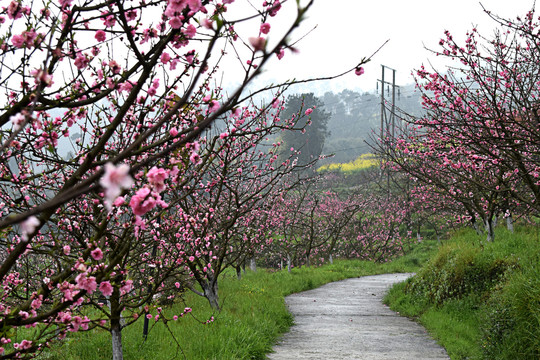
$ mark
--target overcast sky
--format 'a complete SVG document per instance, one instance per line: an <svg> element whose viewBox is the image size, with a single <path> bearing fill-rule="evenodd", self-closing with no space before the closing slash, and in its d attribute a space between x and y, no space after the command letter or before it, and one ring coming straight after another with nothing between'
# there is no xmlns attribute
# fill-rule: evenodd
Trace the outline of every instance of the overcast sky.
<svg viewBox="0 0 540 360"><path fill-rule="evenodd" d="M443 66L424 47L436 49L447 28L460 43L465 40L467 31L476 26L481 34L490 36L498 25L483 11L479 1L475 0L326 0L315 0L315 5L311 8L307 19L294 37L299 38L316 26L298 45L300 52L296 54L289 54L281 61L274 60L266 69L266 73L257 81L261 83L292 78L304 78L330 75L355 66L361 58L369 56L387 40L390 41L373 57L372 62L365 66L365 75L358 77L352 75L327 83L309 86L320 93L326 90L340 91L345 88L368 91L374 90L381 73L381 63L396 69L397 85L412 84L411 70L423 64L428 65L428 59L439 68ZM533 0L482 0L483 7L503 17L513 18L524 15L533 6ZM278 35L280 22L271 22L272 28L270 35ZM295 1L290 1L284 5L283 10L291 12L291 8L296 6ZM283 17L278 21L287 21Z"/></svg>

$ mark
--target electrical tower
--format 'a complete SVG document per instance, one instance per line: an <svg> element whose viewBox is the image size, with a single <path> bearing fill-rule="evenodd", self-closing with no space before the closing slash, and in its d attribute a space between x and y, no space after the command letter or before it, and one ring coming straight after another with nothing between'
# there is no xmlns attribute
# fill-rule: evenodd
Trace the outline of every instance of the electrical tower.
<svg viewBox="0 0 540 360"><path fill-rule="evenodd" d="M382 70L381 77L377 82L377 92L379 89L379 82L381 85L380 89L381 91L381 139L383 139L386 131L386 135L393 138L395 134L395 128L396 116L395 112L396 92L396 88L398 91L398 97L400 94L400 87L396 83L395 77L396 73L396 70L384 65L381 65ZM387 109L385 97L385 84L387 88L388 97L390 92L389 87L392 86L392 99L391 103L390 118L387 114ZM392 70L392 82L385 81L385 69Z"/></svg>

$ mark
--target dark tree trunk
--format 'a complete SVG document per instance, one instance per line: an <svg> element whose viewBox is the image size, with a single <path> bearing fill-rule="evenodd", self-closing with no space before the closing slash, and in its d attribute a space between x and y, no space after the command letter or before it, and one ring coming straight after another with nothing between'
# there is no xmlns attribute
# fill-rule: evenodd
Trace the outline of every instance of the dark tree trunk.
<svg viewBox="0 0 540 360"><path fill-rule="evenodd" d="M240 280L241 280L242 276L241 268L240 265L238 265L234 268L236 269L237 279Z"/></svg>

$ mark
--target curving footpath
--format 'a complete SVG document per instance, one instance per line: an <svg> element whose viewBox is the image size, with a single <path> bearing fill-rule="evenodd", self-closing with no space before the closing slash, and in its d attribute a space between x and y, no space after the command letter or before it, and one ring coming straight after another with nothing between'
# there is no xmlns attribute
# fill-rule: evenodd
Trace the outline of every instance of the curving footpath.
<svg viewBox="0 0 540 360"><path fill-rule="evenodd" d="M413 274L385 274L351 279L327 284L319 288L288 296L285 301L294 317L295 324L274 348L274 353L268 355L269 359L275 360L284 359L325 359L399 360L449 359L445 350L429 337L424 328L416 323L395 313L382 303L383 296L392 284L405 280Z"/></svg>

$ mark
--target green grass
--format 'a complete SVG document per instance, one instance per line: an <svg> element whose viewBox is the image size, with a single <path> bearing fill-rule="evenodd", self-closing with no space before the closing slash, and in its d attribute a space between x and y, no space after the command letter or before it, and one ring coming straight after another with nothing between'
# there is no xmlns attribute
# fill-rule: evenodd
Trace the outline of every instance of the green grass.
<svg viewBox="0 0 540 360"><path fill-rule="evenodd" d="M447 351L452 359L540 359L540 244L537 229L533 227L518 228L516 233L512 234L503 229L499 229L494 243L486 243L472 231L462 231L440 249L436 255L419 271L415 277L393 287L385 298L385 302L394 310L420 321Z"/></svg>
<svg viewBox="0 0 540 360"><path fill-rule="evenodd" d="M293 269L290 274L286 271L270 272L262 269L256 272L247 272L241 280L237 280L233 272L226 273L220 283L220 300L222 304L222 311L218 314L212 312L206 300L191 293L185 294L185 303L179 303L165 310L170 315L181 312L185 306L191 307L193 317L189 315L178 320L169 322L167 327L159 321L151 328L147 341L143 343L142 334L142 320L123 330L123 347L125 359L171 359L175 357L179 359L264 359L281 334L287 331L292 323L292 318L285 306L284 297L289 294L315 288L329 282L366 275L394 272L415 272L437 248L435 242L425 241L415 247L406 255L392 262L380 264L365 261L349 260L337 260L331 265ZM93 331L85 333L70 334L68 339L53 346L51 350L40 357L44 359L81 360L112 359L109 333L102 331ZM215 322L208 324L200 323L215 315Z"/></svg>

